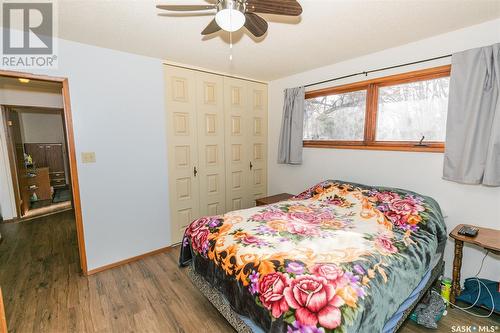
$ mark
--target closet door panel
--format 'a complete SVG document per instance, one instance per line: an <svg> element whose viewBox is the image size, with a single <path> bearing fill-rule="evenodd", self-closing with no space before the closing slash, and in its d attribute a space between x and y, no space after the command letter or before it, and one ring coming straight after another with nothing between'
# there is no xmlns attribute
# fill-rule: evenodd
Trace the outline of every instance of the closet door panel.
<svg viewBox="0 0 500 333"><path fill-rule="evenodd" d="M249 162L247 158L249 152L246 117L248 112L247 103L247 82L242 80L228 78L224 78L224 101L225 123L226 178L226 207L227 211L239 210L248 207L249 198L248 187L248 178Z"/></svg>
<svg viewBox="0 0 500 333"><path fill-rule="evenodd" d="M196 101L196 75L194 71L168 66L165 69L166 95L166 105L168 145L169 176L172 242L177 243L181 241L186 226L200 216L199 209L199 187L197 171L198 165L197 126Z"/></svg>
<svg viewBox="0 0 500 333"><path fill-rule="evenodd" d="M248 94L249 98L247 102L248 106L248 113L246 122L248 129L248 142L249 148L247 158L249 161L250 168L248 176L249 206L255 206L255 200L266 196L267 192L267 101L267 85L253 82L248 82Z"/></svg>
<svg viewBox="0 0 500 333"><path fill-rule="evenodd" d="M225 157L224 140L224 104L223 93L224 87L222 77L214 74L196 73L196 104L197 120L199 173L200 207L200 216L225 214L225 188L226 184L224 155Z"/></svg>

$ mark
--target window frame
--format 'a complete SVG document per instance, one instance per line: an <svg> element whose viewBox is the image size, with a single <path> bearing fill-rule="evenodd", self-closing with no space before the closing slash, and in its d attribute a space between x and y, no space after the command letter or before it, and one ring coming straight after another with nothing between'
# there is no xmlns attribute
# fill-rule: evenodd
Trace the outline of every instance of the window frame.
<svg viewBox="0 0 500 333"><path fill-rule="evenodd" d="M424 141L422 145L418 145L419 141L375 141L376 133L378 106L378 89L382 87L447 77L449 77L451 72L451 64L442 66L419 70L353 83L311 91L305 92L305 99L313 98L335 94L345 93L362 90L367 90L364 136L364 141L330 140L303 140L303 146L309 148L361 149L364 150L378 150L443 153L445 146L444 142L436 141Z"/></svg>

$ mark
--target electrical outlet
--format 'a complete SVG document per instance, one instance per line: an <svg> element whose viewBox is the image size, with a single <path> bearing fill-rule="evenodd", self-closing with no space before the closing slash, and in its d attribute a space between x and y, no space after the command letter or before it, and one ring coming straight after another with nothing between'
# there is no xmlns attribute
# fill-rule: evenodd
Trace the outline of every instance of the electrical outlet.
<svg viewBox="0 0 500 333"><path fill-rule="evenodd" d="M81 153L82 163L95 163L96 161L96 159L95 152L83 152Z"/></svg>

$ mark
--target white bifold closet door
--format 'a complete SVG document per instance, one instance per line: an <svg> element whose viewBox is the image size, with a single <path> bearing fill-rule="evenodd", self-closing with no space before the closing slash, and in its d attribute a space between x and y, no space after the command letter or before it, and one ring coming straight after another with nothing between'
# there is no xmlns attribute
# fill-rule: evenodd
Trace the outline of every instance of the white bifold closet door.
<svg viewBox="0 0 500 333"><path fill-rule="evenodd" d="M171 215L171 235L173 243L181 242L185 227L192 221L199 216L199 184L194 170L198 167L197 120L196 105L196 72L168 66L165 71L166 75L166 101L169 178L169 196Z"/></svg>
<svg viewBox="0 0 500 333"><path fill-rule="evenodd" d="M247 117L247 96L246 81L226 78L224 82L225 122L226 142L226 206L229 211L242 209L248 206L248 179L249 167L248 152L249 148L248 143L248 130L245 121Z"/></svg>
<svg viewBox="0 0 500 333"><path fill-rule="evenodd" d="M267 190L267 166L266 159L267 153L266 149L267 133L267 85L237 79L225 78L224 84L226 147L226 206L228 210L237 210L255 206L255 198L265 196Z"/></svg>
<svg viewBox="0 0 500 333"><path fill-rule="evenodd" d="M255 206L255 200L267 196L267 108L268 102L267 89L267 85L259 83L249 82L247 88L249 96L249 119L247 121L249 133L249 159L250 163L249 184L249 188L250 198L249 207Z"/></svg>
<svg viewBox="0 0 500 333"><path fill-rule="evenodd" d="M186 226L195 219L207 215L216 215L231 211L255 206L255 198L265 196L267 187L266 143L267 139L267 85L171 66L166 66L166 108L168 141L169 185L172 243L180 242Z"/></svg>
<svg viewBox="0 0 500 333"><path fill-rule="evenodd" d="M198 127L197 131L199 172L197 176L199 181L199 213L201 216L222 214L226 212L225 205L225 180L224 145L224 119L223 96L223 78L220 76L197 72L196 88Z"/></svg>

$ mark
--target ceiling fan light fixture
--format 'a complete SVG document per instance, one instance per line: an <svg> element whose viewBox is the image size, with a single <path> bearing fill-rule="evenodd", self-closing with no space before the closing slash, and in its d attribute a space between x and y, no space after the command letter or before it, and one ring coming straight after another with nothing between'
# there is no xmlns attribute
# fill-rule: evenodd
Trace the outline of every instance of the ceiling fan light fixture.
<svg viewBox="0 0 500 333"><path fill-rule="evenodd" d="M245 23L246 19L244 13L244 6L241 2L233 0L226 0L219 3L220 7L215 17L215 19L220 28L226 31L231 32L237 31L243 27Z"/></svg>
<svg viewBox="0 0 500 333"><path fill-rule="evenodd" d="M233 32L240 29L244 26L253 36L259 38L265 35L268 29L268 24L265 18L257 14L267 14L291 16L300 16L302 12L302 8L297 0L209 0L214 4L208 5L156 5L158 9L177 12L186 12L216 10L215 18L200 32L204 36L212 34L222 30L229 32Z"/></svg>

